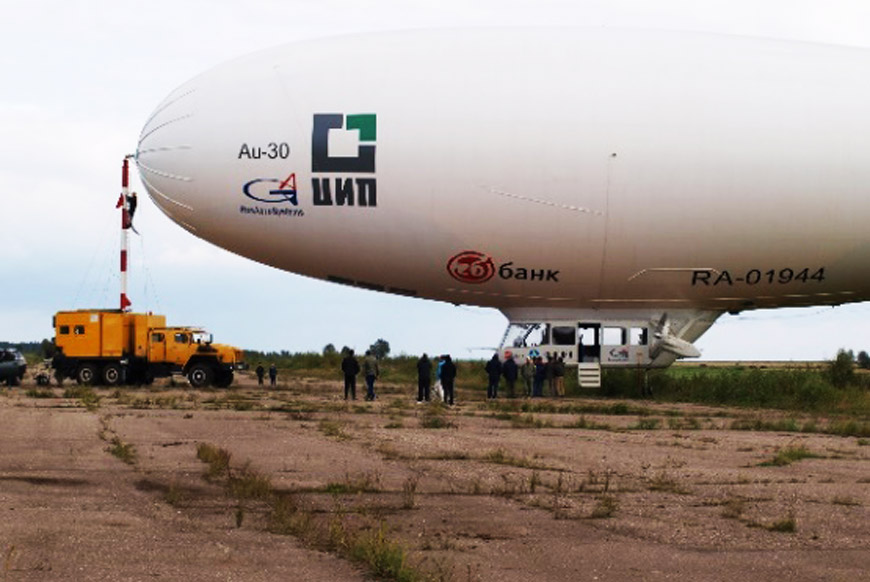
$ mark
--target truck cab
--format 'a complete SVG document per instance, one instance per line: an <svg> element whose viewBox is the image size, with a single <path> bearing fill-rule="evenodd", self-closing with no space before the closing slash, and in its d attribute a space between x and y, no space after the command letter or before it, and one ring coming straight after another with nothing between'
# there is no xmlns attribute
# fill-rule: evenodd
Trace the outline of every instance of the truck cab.
<svg viewBox="0 0 870 582"><path fill-rule="evenodd" d="M185 375L194 387L203 387L213 384L219 387L229 386L233 378L233 370L239 367L242 361L242 352L233 347L221 344L214 344L212 334L200 328L184 327L162 327L149 330L148 360L152 362L161 362L170 372L179 372Z"/></svg>

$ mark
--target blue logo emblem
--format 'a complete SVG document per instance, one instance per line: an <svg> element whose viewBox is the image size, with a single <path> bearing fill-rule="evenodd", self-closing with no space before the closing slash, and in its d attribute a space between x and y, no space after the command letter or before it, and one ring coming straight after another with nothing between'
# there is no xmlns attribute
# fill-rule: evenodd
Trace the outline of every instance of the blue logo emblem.
<svg viewBox="0 0 870 582"><path fill-rule="evenodd" d="M274 204L279 203L288 202L294 206L298 205L295 173L291 173L286 179L282 180L271 178L258 178L248 182L243 185L243 192L247 197L260 202ZM270 186L278 183L277 187Z"/></svg>

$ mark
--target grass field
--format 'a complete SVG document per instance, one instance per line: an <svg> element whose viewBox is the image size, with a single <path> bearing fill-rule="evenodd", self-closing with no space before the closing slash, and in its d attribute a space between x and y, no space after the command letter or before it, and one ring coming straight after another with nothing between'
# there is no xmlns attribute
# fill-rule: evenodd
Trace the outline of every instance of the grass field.
<svg viewBox="0 0 870 582"><path fill-rule="evenodd" d="M642 398L644 381L648 382L656 402L678 402L758 408L771 408L795 412L828 415L849 415L870 422L870 374L840 360L829 362L773 362L739 363L728 362L682 363L665 370L650 371L647 375L641 370L604 370L602 389L580 389L573 368L567 370L565 384L567 397ZM275 362L282 377L295 378L341 379L340 355L301 354L269 355L252 352L246 355L252 368L260 361L268 363ZM416 357L403 356L382 360L380 385L405 386L410 391L416 390ZM457 386L462 389L486 392L485 362L481 360L459 360L457 364Z"/></svg>

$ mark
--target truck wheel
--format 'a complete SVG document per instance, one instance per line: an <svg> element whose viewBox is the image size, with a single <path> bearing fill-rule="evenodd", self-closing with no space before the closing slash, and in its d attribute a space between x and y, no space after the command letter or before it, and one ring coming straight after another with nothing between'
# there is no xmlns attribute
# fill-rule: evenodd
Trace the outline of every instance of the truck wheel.
<svg viewBox="0 0 870 582"><path fill-rule="evenodd" d="M211 367L205 364L195 364L190 370L188 374L188 379L191 385L195 388L201 388L210 386L212 384L214 373Z"/></svg>
<svg viewBox="0 0 870 582"><path fill-rule="evenodd" d="M215 378L215 385L220 388L225 388L229 387L232 383L234 377L232 372L222 372Z"/></svg>
<svg viewBox="0 0 870 582"><path fill-rule="evenodd" d="M78 369L76 373L76 380L81 385L89 385L94 383L97 378L97 368L92 364L82 364Z"/></svg>
<svg viewBox="0 0 870 582"><path fill-rule="evenodd" d="M102 371L102 379L104 383L109 386L113 386L120 383L122 376L122 371L120 365L113 363L105 365Z"/></svg>

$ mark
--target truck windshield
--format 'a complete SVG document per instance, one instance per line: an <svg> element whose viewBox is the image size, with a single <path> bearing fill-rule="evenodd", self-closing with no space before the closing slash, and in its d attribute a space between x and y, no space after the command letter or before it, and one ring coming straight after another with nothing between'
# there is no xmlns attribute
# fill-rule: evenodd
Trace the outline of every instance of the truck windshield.
<svg viewBox="0 0 870 582"><path fill-rule="evenodd" d="M203 331L193 333L193 342L200 344L208 344L212 343L213 339L212 334Z"/></svg>

